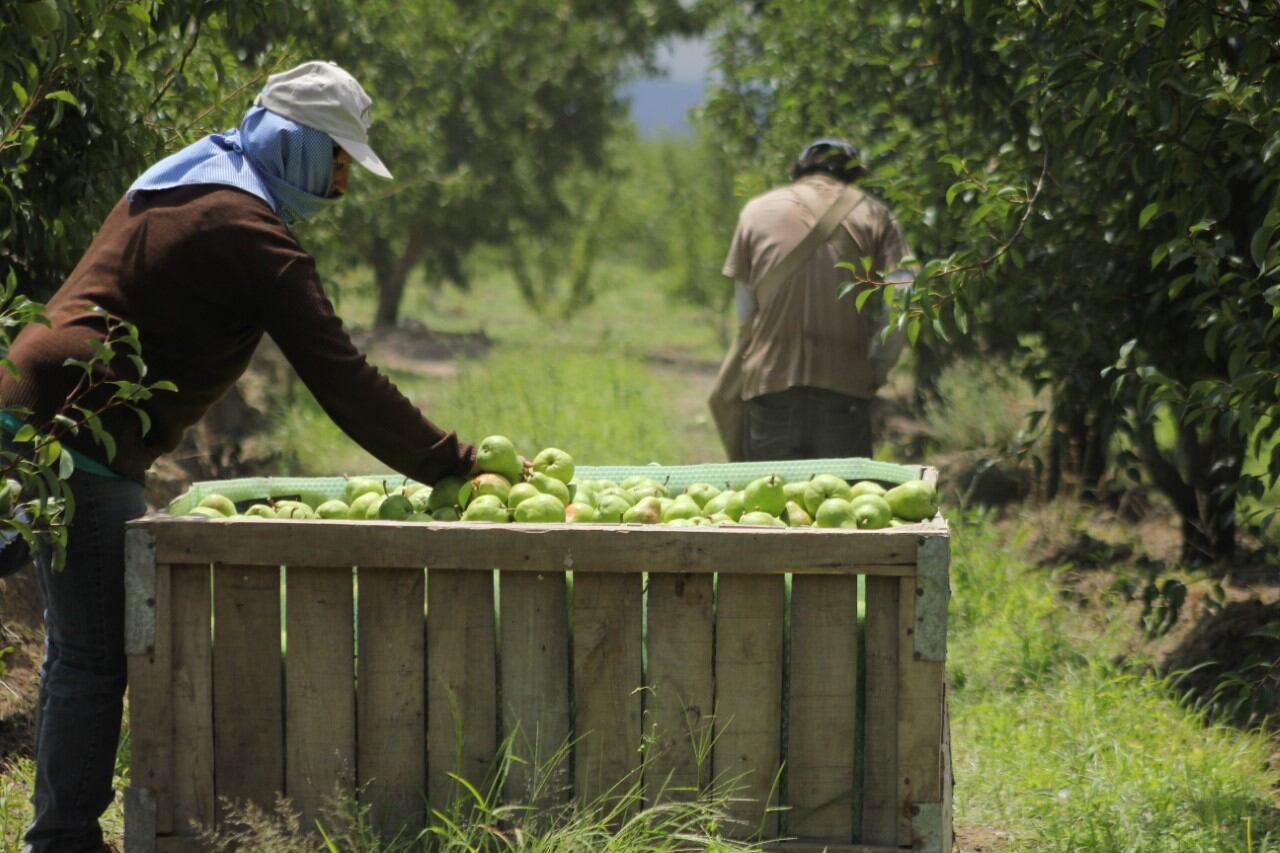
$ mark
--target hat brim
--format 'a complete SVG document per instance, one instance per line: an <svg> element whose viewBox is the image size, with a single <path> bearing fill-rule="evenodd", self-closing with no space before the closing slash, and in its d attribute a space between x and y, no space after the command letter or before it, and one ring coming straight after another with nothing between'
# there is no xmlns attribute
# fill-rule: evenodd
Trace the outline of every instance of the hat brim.
<svg viewBox="0 0 1280 853"><path fill-rule="evenodd" d="M373 174L389 180L394 178L391 173L367 143L333 136L334 141L348 153L354 161Z"/></svg>

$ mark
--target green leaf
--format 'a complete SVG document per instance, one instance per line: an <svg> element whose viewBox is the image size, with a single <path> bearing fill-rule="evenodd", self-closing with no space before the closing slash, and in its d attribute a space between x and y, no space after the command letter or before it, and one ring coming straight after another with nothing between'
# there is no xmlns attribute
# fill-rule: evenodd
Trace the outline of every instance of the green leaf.
<svg viewBox="0 0 1280 853"><path fill-rule="evenodd" d="M64 90L58 90L47 94L47 98L64 102L79 109L81 105L79 101L70 91Z"/></svg>
<svg viewBox="0 0 1280 853"><path fill-rule="evenodd" d="M59 470L58 474L59 478L65 481L71 477L75 469L74 460L70 452L63 451L60 455L59 460Z"/></svg>
<svg viewBox="0 0 1280 853"><path fill-rule="evenodd" d="M1255 264L1261 272L1264 268L1268 249L1276 226L1265 223L1255 231L1250 244L1250 254Z"/></svg>
<svg viewBox="0 0 1280 853"><path fill-rule="evenodd" d="M911 345L915 346L919 337L921 326L921 318L918 316L914 316L908 321L907 328L907 338Z"/></svg>
<svg viewBox="0 0 1280 853"><path fill-rule="evenodd" d="M1159 202L1151 202L1143 208L1139 215L1138 221L1140 229L1145 227L1150 220L1160 211L1160 206Z"/></svg>
<svg viewBox="0 0 1280 853"><path fill-rule="evenodd" d="M17 100L17 104L18 108L22 108L26 106L30 99L28 92L19 82L13 80L12 89Z"/></svg>
<svg viewBox="0 0 1280 853"><path fill-rule="evenodd" d="M862 312L866 302L871 296L875 292L873 288L865 287L855 297L855 307L858 312Z"/></svg>

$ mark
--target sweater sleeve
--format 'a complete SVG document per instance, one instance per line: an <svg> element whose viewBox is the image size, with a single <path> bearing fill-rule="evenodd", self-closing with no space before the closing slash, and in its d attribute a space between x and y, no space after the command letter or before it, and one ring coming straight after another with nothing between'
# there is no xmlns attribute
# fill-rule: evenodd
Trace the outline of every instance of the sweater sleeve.
<svg viewBox="0 0 1280 853"><path fill-rule="evenodd" d="M383 463L415 480L430 484L448 475L466 476L473 468L476 449L431 422L355 347L323 290L313 259L282 224L260 222L250 229L254 249L244 261L253 265L259 293L249 296L257 302L261 326L273 339L323 409L344 432Z"/></svg>

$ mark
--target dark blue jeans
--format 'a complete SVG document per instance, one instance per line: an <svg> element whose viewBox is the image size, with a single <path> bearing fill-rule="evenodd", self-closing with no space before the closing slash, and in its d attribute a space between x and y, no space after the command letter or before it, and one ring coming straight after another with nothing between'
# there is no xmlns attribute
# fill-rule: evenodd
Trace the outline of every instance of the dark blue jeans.
<svg viewBox="0 0 1280 853"><path fill-rule="evenodd" d="M747 461L859 457L871 458L872 454L871 400L861 399L818 388L795 387L782 392L758 396L745 401L745 453Z"/></svg>
<svg viewBox="0 0 1280 853"><path fill-rule="evenodd" d="M98 821L113 799L112 785L127 674L124 647L124 524L146 512L143 487L136 482L77 472L70 479L76 509L68 534L67 560L64 570L52 572L47 548L37 554L36 567L44 599L47 635L40 690L36 750L35 817L25 836L23 853L77 853L100 850L103 841Z"/></svg>

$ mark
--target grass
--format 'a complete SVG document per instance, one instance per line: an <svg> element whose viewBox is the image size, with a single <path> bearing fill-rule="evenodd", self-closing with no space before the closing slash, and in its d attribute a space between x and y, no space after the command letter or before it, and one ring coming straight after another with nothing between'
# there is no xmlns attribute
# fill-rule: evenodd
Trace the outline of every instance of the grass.
<svg viewBox="0 0 1280 853"><path fill-rule="evenodd" d="M1276 807L1277 773L1267 766L1272 746L1264 735L1228 727L1181 703L1168 681L1111 663L1123 632L1115 625L1099 634L1078 624L1084 617L1064 606L1046 569L1033 569L1016 556L1025 525L1006 535L995 530L990 518L979 515L958 526L953 563L952 636L949 653L958 824L1002 827L1010 836L1009 852L1140 853L1263 853L1280 850L1280 815Z"/></svg>
<svg viewBox="0 0 1280 853"><path fill-rule="evenodd" d="M684 453L678 430L667 415L675 389L633 361L611 353L551 352L501 344L487 359L464 363L457 379L429 382L410 376L392 374L398 385L432 420L473 442L492 433L506 434L529 459L545 446L559 446L569 451L578 462L599 465L660 461L669 465L699 460ZM299 476L384 472L386 466L363 451L333 424L308 392L301 388L294 406L278 414L272 439L286 454L285 469Z"/></svg>

